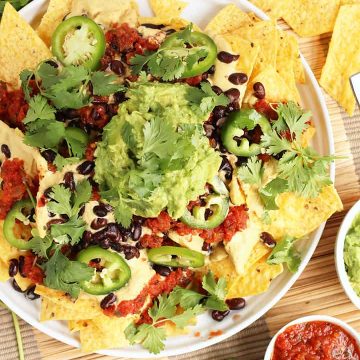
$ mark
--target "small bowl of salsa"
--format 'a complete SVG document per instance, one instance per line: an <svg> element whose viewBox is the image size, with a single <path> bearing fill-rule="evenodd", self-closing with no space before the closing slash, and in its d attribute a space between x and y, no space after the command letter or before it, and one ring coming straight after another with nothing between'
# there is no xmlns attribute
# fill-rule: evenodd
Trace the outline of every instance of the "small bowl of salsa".
<svg viewBox="0 0 360 360"><path fill-rule="evenodd" d="M267 349L264 360L360 360L360 338L358 333L352 328L344 322L336 318L322 315L315 315L311 316L303 317L291 322L282 328L272 339Z"/></svg>

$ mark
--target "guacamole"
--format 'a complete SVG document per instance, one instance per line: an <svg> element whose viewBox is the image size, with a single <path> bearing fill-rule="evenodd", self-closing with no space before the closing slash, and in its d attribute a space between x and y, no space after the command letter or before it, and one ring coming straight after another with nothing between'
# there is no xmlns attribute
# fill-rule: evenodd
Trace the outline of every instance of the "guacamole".
<svg viewBox="0 0 360 360"><path fill-rule="evenodd" d="M209 117L195 104L188 101L189 86L185 84L144 83L131 88L126 94L129 99L121 105L118 113L104 129L103 138L98 145L96 153L96 180L100 185L103 194L116 208L117 218L123 224L128 222L130 215L134 214L146 217L155 217L166 208L171 217L176 219L182 216L189 202L205 192L205 185L212 180L217 173L222 161L221 156L210 145L204 134L202 123Z"/></svg>
<svg viewBox="0 0 360 360"><path fill-rule="evenodd" d="M354 220L351 227L348 232L345 239L344 250L344 259L345 265L349 278L351 284L354 290L359 297L360 295L360 213Z"/></svg>

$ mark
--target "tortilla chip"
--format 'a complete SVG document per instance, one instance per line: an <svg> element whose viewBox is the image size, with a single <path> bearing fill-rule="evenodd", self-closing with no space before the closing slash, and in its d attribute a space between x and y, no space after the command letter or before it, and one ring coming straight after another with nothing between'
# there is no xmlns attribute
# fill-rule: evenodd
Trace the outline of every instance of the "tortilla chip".
<svg viewBox="0 0 360 360"><path fill-rule="evenodd" d="M286 11L283 12L283 18L294 31L302 37L318 35L332 31L334 27L340 4L340 0L288 0Z"/></svg>
<svg viewBox="0 0 360 360"><path fill-rule="evenodd" d="M27 69L34 69L42 61L52 57L52 54L45 44L31 27L20 15L8 1L6 3L0 26L0 79L8 83L16 88L20 85L19 75L22 70Z"/></svg>
<svg viewBox="0 0 360 360"><path fill-rule="evenodd" d="M317 198L307 199L300 197L293 193L284 193L279 195L276 200L279 210L273 210L268 212L272 221L268 224L264 224L264 230L272 234L276 240L280 239L287 235L299 238L307 235L316 229L334 213L343 209L341 200L333 185L325 187Z"/></svg>
<svg viewBox="0 0 360 360"><path fill-rule="evenodd" d="M102 314L102 311L100 307L97 299L93 298L84 297L80 297L75 301L69 298L64 292L48 288L42 285L37 285L35 292L60 307L58 311L60 316L66 316L67 313L71 320L75 313L78 313L77 318L80 319L92 319ZM46 310L44 310L44 314L46 314ZM66 318L62 319L66 321Z"/></svg>
<svg viewBox="0 0 360 360"><path fill-rule="evenodd" d="M283 79L291 92L291 97L296 100L297 103L300 103L300 95L296 86L295 71L294 72L296 56L295 54L296 50L292 45L295 43L289 39L294 38L294 36L278 29L278 45L276 64L276 69L278 73Z"/></svg>
<svg viewBox="0 0 360 360"><path fill-rule="evenodd" d="M243 11L234 4L229 4L222 9L208 24L204 30L212 35L224 34L228 32L231 33L236 29L242 26L251 24L252 22L248 14Z"/></svg>
<svg viewBox="0 0 360 360"><path fill-rule="evenodd" d="M273 19L278 19L282 17L286 3L287 0L249 0L249 1L260 9L264 11L267 15Z"/></svg>
<svg viewBox="0 0 360 360"><path fill-rule="evenodd" d="M350 5L342 6L339 12L331 41L326 63L322 71L320 82L321 86L345 109L351 117L354 113L356 101L349 81L349 77L356 73L360 72L360 48L358 45L360 37L360 4L356 5Z"/></svg>
<svg viewBox="0 0 360 360"><path fill-rule="evenodd" d="M340 3L341 7L343 5L345 5L360 4L360 0L341 0Z"/></svg>
<svg viewBox="0 0 360 360"><path fill-rule="evenodd" d="M267 255L265 257L251 267L246 274L242 277L237 278L235 281L230 284L229 290L227 296L228 299L234 298L251 296L260 294L267 291L272 281L279 275L283 272L283 264L271 265L266 264Z"/></svg>
<svg viewBox="0 0 360 360"><path fill-rule="evenodd" d="M42 19L40 24L37 29L37 33L46 45L50 47L52 35L57 27L62 21L65 16L70 13L73 0L50 0L48 8Z"/></svg>
<svg viewBox="0 0 360 360"><path fill-rule="evenodd" d="M185 2L177 0L149 0L150 5L155 15L155 17L170 18L175 18L179 17L188 4Z"/></svg>
<svg viewBox="0 0 360 360"><path fill-rule="evenodd" d="M316 132L316 128L314 126L310 126L302 133L301 138L301 146L305 148L309 146Z"/></svg>
<svg viewBox="0 0 360 360"><path fill-rule="evenodd" d="M240 37L236 35L229 34L225 34L220 36L215 36L215 41L217 44L221 37L230 45L232 53L240 55L236 65L237 72L245 73L248 77L249 80L253 72L253 69L258 57L259 47L251 42ZM215 71L214 78L214 82L218 84L217 77L220 76L224 76L221 68L223 63L217 60L215 66ZM239 101L240 107L244 97L248 81L239 87L240 95ZM229 88L231 88L231 83L229 83Z"/></svg>
<svg viewBox="0 0 360 360"><path fill-rule="evenodd" d="M275 68L276 66L277 51L278 45L278 36L275 21L263 21L255 23L242 26L240 26L232 33L241 37L260 47L258 57L256 63L255 63L252 77L254 77L262 71L267 67L270 66Z"/></svg>
<svg viewBox="0 0 360 360"><path fill-rule="evenodd" d="M278 74L274 67L268 66L260 73L249 82L244 99L244 103L250 104L254 104L258 99L254 95L253 85L257 82L264 84L266 94L265 99L270 102L277 102L288 101L292 100L295 101L298 99L295 99L284 79Z"/></svg>
<svg viewBox="0 0 360 360"><path fill-rule="evenodd" d="M164 30L168 29L166 28L177 30L177 31L182 29L190 24L190 21L187 20L182 18L176 17L171 18L167 17L140 17L139 19L139 23L142 24L148 24L161 25L159 24L165 25L165 26ZM193 28L194 30L199 31L200 29L195 25L197 24L193 24Z"/></svg>
<svg viewBox="0 0 360 360"><path fill-rule="evenodd" d="M8 261L13 258L18 258L20 254L20 250L10 245L3 235L3 225L4 221L0 221L0 259L3 263L8 264Z"/></svg>
<svg viewBox="0 0 360 360"><path fill-rule="evenodd" d="M8 264L6 263L1 259L0 260L0 282L4 282L6 281L10 278L8 272Z"/></svg>

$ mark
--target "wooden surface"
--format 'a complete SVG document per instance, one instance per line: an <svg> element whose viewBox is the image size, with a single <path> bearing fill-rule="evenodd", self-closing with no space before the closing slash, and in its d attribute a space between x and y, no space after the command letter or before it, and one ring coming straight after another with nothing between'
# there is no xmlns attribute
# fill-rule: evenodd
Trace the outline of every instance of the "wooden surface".
<svg viewBox="0 0 360 360"><path fill-rule="evenodd" d="M271 310L266 314L265 319L272 335L281 327L290 321L301 316L313 314L325 314L335 316L346 321L360 331L360 311L355 308L346 297L338 280L335 269L333 252L337 230L346 212L359 197L360 192L359 179L356 173L354 161L360 166L360 151L357 153L357 145L353 139L350 147L350 138L356 138L356 132L360 133L360 120L359 109L355 118L350 119L345 114L330 97L326 95L326 99L331 118L335 139L337 153L349 155L346 159L337 161L336 176L336 186L345 206L345 211L335 215L329 220L319 245L312 259L302 275L285 297ZM84 360L97 359L108 360L112 358L95 355L83 355L79 351L54 340L34 329L35 336L43 360L61 360L80 359ZM325 60L330 39L330 34L317 37L299 39L301 50L318 79ZM248 337L249 342L246 353L237 354L236 359L263 359L264 347L259 345L260 339L269 338L266 327L262 327L263 334L254 334ZM210 349L209 355L200 357L204 359L217 358L211 356ZM350 152L356 150L353 157ZM225 356L220 359L230 359ZM354 127L356 119L358 124ZM193 359L201 359L194 356Z"/></svg>

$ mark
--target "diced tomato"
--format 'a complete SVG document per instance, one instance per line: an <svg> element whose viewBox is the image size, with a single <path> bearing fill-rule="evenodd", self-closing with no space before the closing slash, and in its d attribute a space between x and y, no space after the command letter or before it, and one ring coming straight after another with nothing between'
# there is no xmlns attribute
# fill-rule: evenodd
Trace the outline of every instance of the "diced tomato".
<svg viewBox="0 0 360 360"><path fill-rule="evenodd" d="M143 248L157 248L162 246L163 241L163 237L160 237L156 235L152 235L146 234L141 237L140 242Z"/></svg>
<svg viewBox="0 0 360 360"><path fill-rule="evenodd" d="M95 160L94 159L94 155L97 145L97 143L95 142L90 142L87 147L85 152L85 156L86 160L91 161Z"/></svg>
<svg viewBox="0 0 360 360"><path fill-rule="evenodd" d="M145 226L149 227L152 231L155 234L159 232L166 232L170 230L172 224L172 220L170 216L169 216L167 212L163 211L164 212L161 212L157 218L151 218L146 220L145 222Z"/></svg>
<svg viewBox="0 0 360 360"><path fill-rule="evenodd" d="M201 230L189 227L189 226L179 221L179 222L173 225L172 229L182 236L189 235L191 234L194 235L201 233Z"/></svg>
<svg viewBox="0 0 360 360"><path fill-rule="evenodd" d="M41 284L43 283L44 275L43 270L38 267L35 263L37 258L33 255L28 255L24 257L24 264L23 268L22 273L25 277L29 279L35 284Z"/></svg>
<svg viewBox="0 0 360 360"><path fill-rule="evenodd" d="M265 116L270 120L276 120L278 119L278 115L276 111L274 109L278 105L274 104L270 104L264 99L260 99L262 100L258 100L255 104L254 107L258 112L263 114Z"/></svg>

